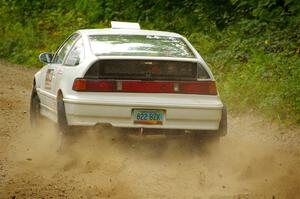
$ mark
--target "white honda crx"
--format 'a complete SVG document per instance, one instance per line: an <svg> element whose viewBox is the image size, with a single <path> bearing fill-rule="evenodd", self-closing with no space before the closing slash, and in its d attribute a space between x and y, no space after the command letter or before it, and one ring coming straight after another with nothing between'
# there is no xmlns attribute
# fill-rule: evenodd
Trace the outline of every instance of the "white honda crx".
<svg viewBox="0 0 300 199"><path fill-rule="evenodd" d="M110 126L144 133L181 134L210 135L216 139L227 134L227 115L225 107L220 99L212 72L199 54L184 37L176 33L157 31L141 30L138 23L112 22L112 28L104 29L85 29L76 31L62 44L54 54L48 53L41 54L38 59L47 64L37 72L34 77L31 101L31 122L33 126L39 125L41 117L45 117L57 122L60 130L64 133L70 133L78 127L89 126Z"/></svg>

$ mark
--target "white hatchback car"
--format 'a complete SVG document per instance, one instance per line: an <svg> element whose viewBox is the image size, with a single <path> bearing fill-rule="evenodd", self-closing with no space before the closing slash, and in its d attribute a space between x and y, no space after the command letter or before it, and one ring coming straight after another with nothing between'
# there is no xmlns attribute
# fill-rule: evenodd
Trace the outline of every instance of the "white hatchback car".
<svg viewBox="0 0 300 199"><path fill-rule="evenodd" d="M41 54L39 60L47 64L37 72L34 77L31 101L31 122L34 126L38 125L42 116L46 117L56 122L63 133L70 133L75 127L102 125L134 130L145 133L158 132L168 134L176 132L212 135L217 138L227 133L227 115L225 107L219 97L214 78L211 71L199 54L185 38L178 34L169 32L142 30L137 23L112 22L112 28L106 29L86 29L77 31L67 38L54 54L48 53Z"/></svg>

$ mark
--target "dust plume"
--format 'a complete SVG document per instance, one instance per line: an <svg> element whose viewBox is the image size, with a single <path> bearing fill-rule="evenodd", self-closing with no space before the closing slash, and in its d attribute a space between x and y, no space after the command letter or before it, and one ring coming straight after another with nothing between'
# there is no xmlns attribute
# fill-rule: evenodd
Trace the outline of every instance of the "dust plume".
<svg viewBox="0 0 300 199"><path fill-rule="evenodd" d="M25 133L21 134L12 146L16 147L9 155L9 160L15 164L10 170L10 175L24 180L25 182L16 181L10 184L18 184L23 187L20 193L27 194L38 193L45 189L47 196L60 194L64 197L71 198L152 198L243 198L297 198L300 194L299 156L281 150L281 146L265 143L254 136L250 137L239 136L238 133L230 134L221 140L219 148L205 148L201 146L193 145L187 140L182 137L175 139L170 139L160 136L123 136L115 128L96 130L89 130L69 136L63 136L57 130L54 124L47 123L44 127L37 131L33 131L28 127L21 129L27 129ZM5 190L11 190L14 188L8 185ZM32 182L32 178L36 181L36 185L27 182Z"/></svg>

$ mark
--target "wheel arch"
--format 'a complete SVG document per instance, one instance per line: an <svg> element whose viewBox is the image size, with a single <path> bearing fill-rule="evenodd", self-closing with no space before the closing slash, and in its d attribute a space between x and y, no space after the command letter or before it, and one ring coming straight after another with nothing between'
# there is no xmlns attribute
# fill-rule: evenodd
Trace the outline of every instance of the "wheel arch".
<svg viewBox="0 0 300 199"><path fill-rule="evenodd" d="M35 84L36 88L40 88L41 86L41 80L42 76L41 78L42 73L41 70L37 72L34 76L33 83L33 87Z"/></svg>

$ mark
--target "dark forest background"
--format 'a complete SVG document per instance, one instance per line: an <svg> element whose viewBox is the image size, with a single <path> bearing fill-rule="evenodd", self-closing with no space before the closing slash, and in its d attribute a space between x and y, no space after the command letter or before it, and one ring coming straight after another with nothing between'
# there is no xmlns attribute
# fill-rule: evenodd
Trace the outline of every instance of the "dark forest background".
<svg viewBox="0 0 300 199"><path fill-rule="evenodd" d="M38 67L43 66L38 60L38 55L43 52L55 51L59 44L70 34L80 28L99 28L110 27L110 20L135 22L139 22L142 28L177 32L187 37L200 53L212 69L216 77L221 95L225 100L232 112L237 112L253 110L263 113L283 125L300 124L300 0L171 0L79 0L0 0L0 58L15 63Z"/></svg>

